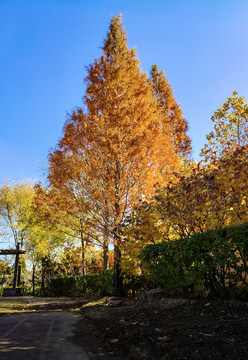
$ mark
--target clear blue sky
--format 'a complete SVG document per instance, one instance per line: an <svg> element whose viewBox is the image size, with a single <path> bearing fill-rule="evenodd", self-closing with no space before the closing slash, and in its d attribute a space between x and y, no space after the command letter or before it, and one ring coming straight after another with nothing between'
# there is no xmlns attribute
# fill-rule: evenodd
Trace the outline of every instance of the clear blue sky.
<svg viewBox="0 0 248 360"><path fill-rule="evenodd" d="M190 136L192 140L195 160L200 161L198 154L206 141L206 135L212 128L211 117L216 109L236 90L248 100L248 0L85 0L84 0L0 0L0 141L0 183L7 179L34 179L41 180L49 149L55 145L61 136L66 113L81 105L84 92L85 67L101 54L101 47L109 26L111 15L122 13L130 47L136 46L143 71L149 71L152 64L157 64L159 68L164 70L173 87L176 98L180 104L190 127Z"/></svg>

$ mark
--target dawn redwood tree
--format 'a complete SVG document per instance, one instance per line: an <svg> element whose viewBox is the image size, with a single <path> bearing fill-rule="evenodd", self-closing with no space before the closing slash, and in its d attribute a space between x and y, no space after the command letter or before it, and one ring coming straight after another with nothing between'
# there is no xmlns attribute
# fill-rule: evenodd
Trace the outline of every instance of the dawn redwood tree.
<svg viewBox="0 0 248 360"><path fill-rule="evenodd" d="M159 106L161 110L161 122L165 128L165 131L171 130L171 135L175 144L175 149L177 153L181 155L184 159L188 158L191 154L191 142L190 138L187 133L188 129L188 124L186 120L183 116L182 110L173 95L173 91L172 87L164 73L164 71L159 71L157 66L153 65L150 73L150 77L152 84L154 93L156 97Z"/></svg>
<svg viewBox="0 0 248 360"><path fill-rule="evenodd" d="M70 115L65 125L63 137L56 148L49 154L49 178L51 186L61 189L68 187L81 196L84 202L87 215L103 234L107 230L108 235L112 237L114 245L114 295L120 295L121 291L120 246L122 239L122 228L124 220L132 205L148 193L153 193L157 185L165 185L171 178L174 171L178 169L180 161L175 149L174 140L171 136L171 127L161 126L161 108L157 106L157 101L150 83L146 75L141 71L135 50L128 48L126 33L121 22L121 16L112 17L109 30L103 45L101 57L88 66L86 81L86 93L84 99L86 110L78 109Z"/></svg>

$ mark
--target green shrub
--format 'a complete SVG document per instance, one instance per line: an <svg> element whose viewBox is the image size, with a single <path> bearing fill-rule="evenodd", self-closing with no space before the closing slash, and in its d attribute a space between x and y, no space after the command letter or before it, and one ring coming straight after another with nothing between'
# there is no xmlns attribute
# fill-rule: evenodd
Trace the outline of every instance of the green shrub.
<svg viewBox="0 0 248 360"><path fill-rule="evenodd" d="M97 296L108 296L112 295L113 289L113 270L105 270L107 271L102 271L97 274L90 274L82 276L72 277L57 277L46 280L45 285L42 290L42 296L54 296L56 297L65 296L71 297L76 296L86 296L90 295ZM152 284L151 280L143 276L132 276L123 274L123 296L135 295L139 291L143 291L151 288L153 283Z"/></svg>
<svg viewBox="0 0 248 360"><path fill-rule="evenodd" d="M46 280L45 284L42 290L42 295L47 296L54 296L58 297L63 296L67 296L71 297L75 296L79 296L96 295L94 296L103 295L109 295L112 293L113 285L113 273L112 269L107 271L102 271L98 274L90 274L82 276L72 277L57 277Z"/></svg>
<svg viewBox="0 0 248 360"><path fill-rule="evenodd" d="M68 296L70 297L75 295L76 286L76 282L74 278L72 277L57 277L46 280L42 295L54 296L57 297L64 296Z"/></svg>
<svg viewBox="0 0 248 360"><path fill-rule="evenodd" d="M122 289L124 297L125 296L134 296L138 292L150 290L152 288L156 287L156 282L148 276L142 275L133 275L123 274L123 284Z"/></svg>
<svg viewBox="0 0 248 360"><path fill-rule="evenodd" d="M184 238L173 241L164 242L154 245L148 245L142 250L140 255L143 262L144 267L148 270L154 281L158 282L167 291L169 295L183 296L202 297L208 296L228 298L237 297L241 292L244 299L247 295L248 269L248 223L237 227L232 227L208 231L209 232L196 234L188 238Z"/></svg>

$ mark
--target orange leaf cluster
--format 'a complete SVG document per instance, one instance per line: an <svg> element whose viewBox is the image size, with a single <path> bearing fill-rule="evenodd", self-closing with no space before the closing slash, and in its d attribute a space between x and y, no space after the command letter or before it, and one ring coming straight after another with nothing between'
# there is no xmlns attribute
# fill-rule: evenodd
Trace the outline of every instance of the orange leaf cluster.
<svg viewBox="0 0 248 360"><path fill-rule="evenodd" d="M145 74L141 71L135 50L128 48L126 35L121 20L121 16L112 17L109 32L103 46L103 52L101 57L88 66L86 81L86 93L84 97L85 109L78 109L69 116L64 128L64 134L58 145L49 155L49 177L50 186L57 189L68 207L68 198L72 205L70 209L74 210L76 203L84 215L84 220L91 224L105 239L110 238L114 239L115 259L115 274L119 273L120 247L123 221L133 205L143 196L154 193L158 184L162 186L166 185L173 175L180 167L180 160L178 152L188 155L190 151L190 141L186 134L187 126L180 109L172 95L171 88L164 88L161 84L161 97L166 98L166 91L170 92L165 107L158 98L158 94L154 90L154 86ZM164 80L158 73L159 81L162 85Z"/></svg>

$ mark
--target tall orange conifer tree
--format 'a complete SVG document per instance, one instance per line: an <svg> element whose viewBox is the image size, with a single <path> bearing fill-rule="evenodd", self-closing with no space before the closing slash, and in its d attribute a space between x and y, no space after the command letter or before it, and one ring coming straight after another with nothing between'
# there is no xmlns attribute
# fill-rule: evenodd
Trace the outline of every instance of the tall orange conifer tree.
<svg viewBox="0 0 248 360"><path fill-rule="evenodd" d="M58 187L70 186L74 192L83 194L82 199L87 205L87 216L92 218L92 223L104 232L107 227L107 233L113 238L114 248L114 295L120 295L121 291L120 247L122 233L121 229L125 218L133 203L146 194L154 191L156 184L165 185L179 165L179 161L169 127L161 127L161 110L158 106L151 86L146 75L141 71L135 49L128 49L126 36L120 15L112 18L107 36L104 42L102 56L89 65L86 81L86 94L84 98L87 112L80 109L72 113L65 124L64 135L57 148L51 152L49 157L50 165L49 179L52 186Z"/></svg>
<svg viewBox="0 0 248 360"><path fill-rule="evenodd" d="M182 111L173 94L173 90L168 80L163 71L159 71L157 66L153 64L150 74L152 84L154 93L156 97L158 104L161 110L161 119L162 123L165 127L167 132L170 127L172 137L175 144L175 148L178 154L179 154L184 158L188 158L191 154L191 141L189 135L187 134L188 128L188 124L186 120L183 116Z"/></svg>

